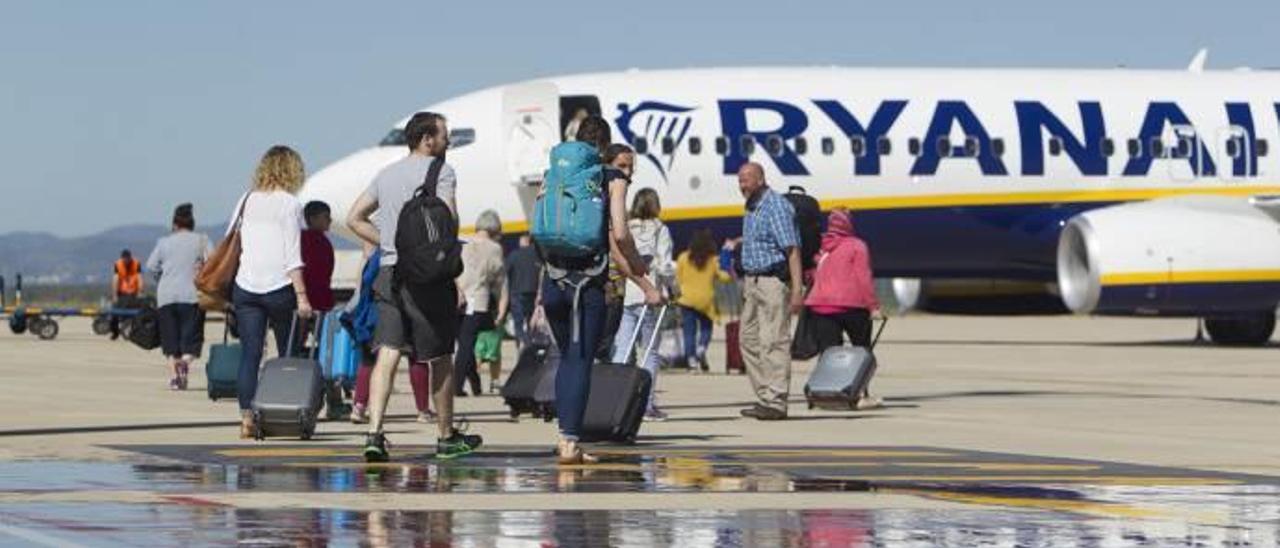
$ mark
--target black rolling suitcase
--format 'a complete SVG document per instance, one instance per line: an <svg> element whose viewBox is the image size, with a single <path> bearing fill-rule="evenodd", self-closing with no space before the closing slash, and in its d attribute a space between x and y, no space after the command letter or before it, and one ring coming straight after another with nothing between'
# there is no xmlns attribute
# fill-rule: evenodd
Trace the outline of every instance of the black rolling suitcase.
<svg viewBox="0 0 1280 548"><path fill-rule="evenodd" d="M295 331L299 323L296 316L292 323L287 351L283 357L266 361L262 366L252 408L257 429L256 438L260 440L269 437L298 437L304 440L310 439L315 431L318 413L323 402L324 379L321 366L314 356L301 358L293 356L293 346L297 338Z"/></svg>
<svg viewBox="0 0 1280 548"><path fill-rule="evenodd" d="M544 344L528 344L520 352L516 365L503 385L501 394L512 418L516 418L523 414L547 418L547 403L554 407L554 379L558 363L558 354L553 346ZM545 392L548 376L551 380L550 384L552 391L549 401L538 401L547 397L539 392Z"/></svg>
<svg viewBox="0 0 1280 548"><path fill-rule="evenodd" d="M649 372L642 368L628 363L598 363L592 367L590 390L580 434L581 441L605 441L630 444L635 442L647 406L650 393L653 388L653 380ZM633 352L647 313L647 307L642 313L629 347ZM656 329L647 344L640 363L644 361L653 350L660 330ZM657 323L660 327L668 308L662 307Z"/></svg>

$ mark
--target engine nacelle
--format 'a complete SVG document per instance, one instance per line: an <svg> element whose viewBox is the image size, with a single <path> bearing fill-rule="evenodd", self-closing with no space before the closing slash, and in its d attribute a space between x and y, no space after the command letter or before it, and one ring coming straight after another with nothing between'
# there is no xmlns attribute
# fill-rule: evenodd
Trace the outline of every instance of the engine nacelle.
<svg viewBox="0 0 1280 548"><path fill-rule="evenodd" d="M1250 203L1249 198L1189 196L1113 206L1083 213L1067 223L1060 236L1057 263L1059 289L1066 306L1076 313L1206 316L1274 310L1280 299L1280 224L1266 212Z"/></svg>
<svg viewBox="0 0 1280 548"><path fill-rule="evenodd" d="M894 298L900 311L919 310L936 313L975 315L1061 314L1068 312L1064 307L1053 283L1018 280L990 279L954 279L940 278L920 279L894 278L891 285Z"/></svg>

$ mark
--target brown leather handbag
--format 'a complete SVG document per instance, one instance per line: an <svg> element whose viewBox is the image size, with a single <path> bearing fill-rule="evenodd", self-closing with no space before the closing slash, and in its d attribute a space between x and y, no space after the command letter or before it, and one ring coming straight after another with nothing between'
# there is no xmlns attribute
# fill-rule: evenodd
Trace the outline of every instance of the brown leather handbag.
<svg viewBox="0 0 1280 548"><path fill-rule="evenodd" d="M241 243L241 227L249 193L239 203L236 219L228 235L220 241L203 265L195 280L200 308L209 311L224 311L228 309L231 298L232 286L238 270L242 248Z"/></svg>

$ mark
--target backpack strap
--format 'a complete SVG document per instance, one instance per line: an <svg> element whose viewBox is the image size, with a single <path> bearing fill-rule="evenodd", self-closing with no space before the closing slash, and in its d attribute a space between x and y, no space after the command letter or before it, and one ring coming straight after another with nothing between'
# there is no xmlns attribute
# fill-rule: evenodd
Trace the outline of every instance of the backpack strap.
<svg viewBox="0 0 1280 548"><path fill-rule="evenodd" d="M439 176L445 161L444 155L442 154L433 158L432 162L424 178L423 184L419 187L418 192L430 197L436 197Z"/></svg>

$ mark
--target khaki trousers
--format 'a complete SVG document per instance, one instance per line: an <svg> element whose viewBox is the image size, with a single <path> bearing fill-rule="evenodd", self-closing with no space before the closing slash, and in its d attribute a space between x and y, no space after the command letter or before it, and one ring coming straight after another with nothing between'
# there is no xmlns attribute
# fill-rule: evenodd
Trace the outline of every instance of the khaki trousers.
<svg viewBox="0 0 1280 548"><path fill-rule="evenodd" d="M786 413L791 373L791 316L789 310L790 291L788 285L775 277L747 276L745 280L743 310L740 339L743 362L759 404Z"/></svg>

